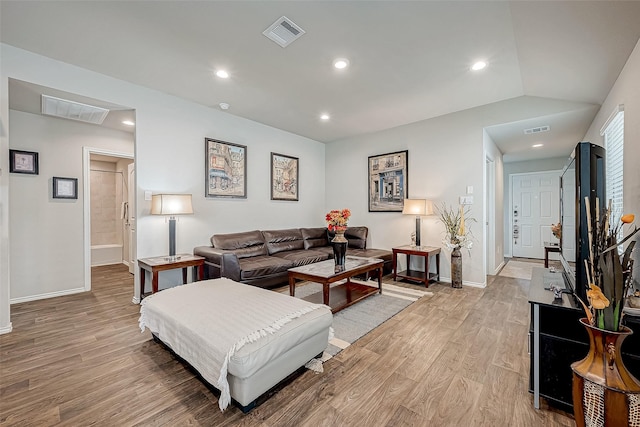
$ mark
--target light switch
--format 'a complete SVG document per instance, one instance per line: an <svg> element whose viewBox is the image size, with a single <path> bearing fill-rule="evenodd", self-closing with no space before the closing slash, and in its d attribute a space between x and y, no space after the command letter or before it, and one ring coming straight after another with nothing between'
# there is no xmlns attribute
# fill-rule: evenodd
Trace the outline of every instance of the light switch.
<svg viewBox="0 0 640 427"><path fill-rule="evenodd" d="M145 191L144 194L145 201L151 201L152 199L152 191Z"/></svg>
<svg viewBox="0 0 640 427"><path fill-rule="evenodd" d="M473 186L467 186L466 193L469 195L473 194Z"/></svg>

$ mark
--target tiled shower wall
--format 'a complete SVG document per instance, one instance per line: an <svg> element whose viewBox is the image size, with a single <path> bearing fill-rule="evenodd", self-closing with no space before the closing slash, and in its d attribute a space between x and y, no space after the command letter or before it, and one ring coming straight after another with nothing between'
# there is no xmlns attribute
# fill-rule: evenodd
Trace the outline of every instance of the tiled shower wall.
<svg viewBox="0 0 640 427"><path fill-rule="evenodd" d="M92 160L90 163L91 214L91 245L123 244L122 221L120 217L120 213L123 193L122 182L123 178L121 173L116 173L116 163Z"/></svg>

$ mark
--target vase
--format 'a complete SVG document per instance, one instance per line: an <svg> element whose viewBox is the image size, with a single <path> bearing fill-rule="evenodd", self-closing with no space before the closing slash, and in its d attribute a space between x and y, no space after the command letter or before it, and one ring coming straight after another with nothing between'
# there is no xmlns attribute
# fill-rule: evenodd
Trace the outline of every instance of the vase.
<svg viewBox="0 0 640 427"><path fill-rule="evenodd" d="M462 254L459 247L455 247L452 251L451 256L451 284L453 288L462 288Z"/></svg>
<svg viewBox="0 0 640 427"><path fill-rule="evenodd" d="M633 426L640 425L640 382L628 372L621 358L620 350L623 340L634 332L624 325L621 331L617 332L600 329L589 324L587 319L583 318L579 321L584 325L589 335L590 347L587 356L580 361L574 362L571 366L573 373L573 401L575 421L577 426Z"/></svg>
<svg viewBox="0 0 640 427"><path fill-rule="evenodd" d="M336 229L334 238L331 240L332 244L335 264L335 269L333 270L337 273L345 270L346 254L348 242L344 235L345 230L340 230Z"/></svg>

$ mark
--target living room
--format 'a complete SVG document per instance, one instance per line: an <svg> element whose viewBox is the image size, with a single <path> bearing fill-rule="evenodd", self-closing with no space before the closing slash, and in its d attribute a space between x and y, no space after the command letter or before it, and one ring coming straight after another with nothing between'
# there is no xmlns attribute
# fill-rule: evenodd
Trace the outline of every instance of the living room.
<svg viewBox="0 0 640 427"><path fill-rule="evenodd" d="M398 213L367 212L367 156L409 150L409 197L422 197L452 205L472 186L476 202L471 209L479 224L473 225L476 242L471 256L464 259L464 285L486 287L488 275L496 274L508 254L506 224L507 212L502 200L506 189L502 154L483 129L497 124L514 122L574 108L574 102L531 96L524 91L520 95L388 129L324 143L135 84L7 44L3 36L1 73L2 153L14 147L32 151L34 142L26 131L42 120L9 109L11 80L31 83L135 110L135 144L131 147L102 146L106 150L135 154L137 168L136 187L137 249L138 258L161 255L167 251L167 225L162 218L150 215L150 204L144 193L192 193L194 215L182 217L178 223L177 252L190 253L194 247L207 243L213 233L324 225L324 213L331 208L351 208L353 215L350 224L369 226L372 247L388 248L408 243L415 222ZM0 333L12 332L10 300L19 296L26 298L85 289L87 279L81 221L83 216L82 196L76 202L57 205L66 208L44 222L33 215L43 208L48 213L50 176L82 177L83 168L82 152L54 154L63 160L52 163L53 154L42 152L40 176L27 182L38 190L28 195L39 199L31 212L13 212L10 200L22 196L21 182L6 172L1 175L2 241L0 248ZM637 43L587 131L577 139L601 144L600 129L619 103L625 106L625 163L640 156L640 108L640 48ZM204 198L204 139L208 137L247 146L247 199L228 200ZM270 152L284 153L300 159L299 202L281 202L269 200ZM487 240L480 225L484 220L485 161L488 156L495 161L494 265L487 265ZM640 213L640 169L625 167L625 210ZM443 229L434 216L423 219L423 242L440 246ZM19 148L12 139L14 126L27 135ZM161 276L162 286L174 282L178 274ZM138 285L131 289L130 301L139 299ZM443 278L449 278L449 266L443 261ZM28 252L11 249L30 243ZM31 288L28 294L20 294L25 285ZM74 229L66 229L57 225L67 224ZM526 114L520 107L527 105Z"/></svg>

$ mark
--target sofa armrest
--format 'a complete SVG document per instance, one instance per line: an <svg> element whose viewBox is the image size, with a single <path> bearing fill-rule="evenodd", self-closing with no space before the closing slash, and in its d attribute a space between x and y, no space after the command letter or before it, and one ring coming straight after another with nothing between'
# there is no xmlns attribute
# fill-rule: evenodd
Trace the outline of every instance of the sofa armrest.
<svg viewBox="0 0 640 427"><path fill-rule="evenodd" d="M220 249L208 246L195 247L193 253L200 256L205 257L207 263L211 264L216 267L219 268L221 277L226 277L232 280L240 281L240 267L239 260L236 254L232 251Z"/></svg>

